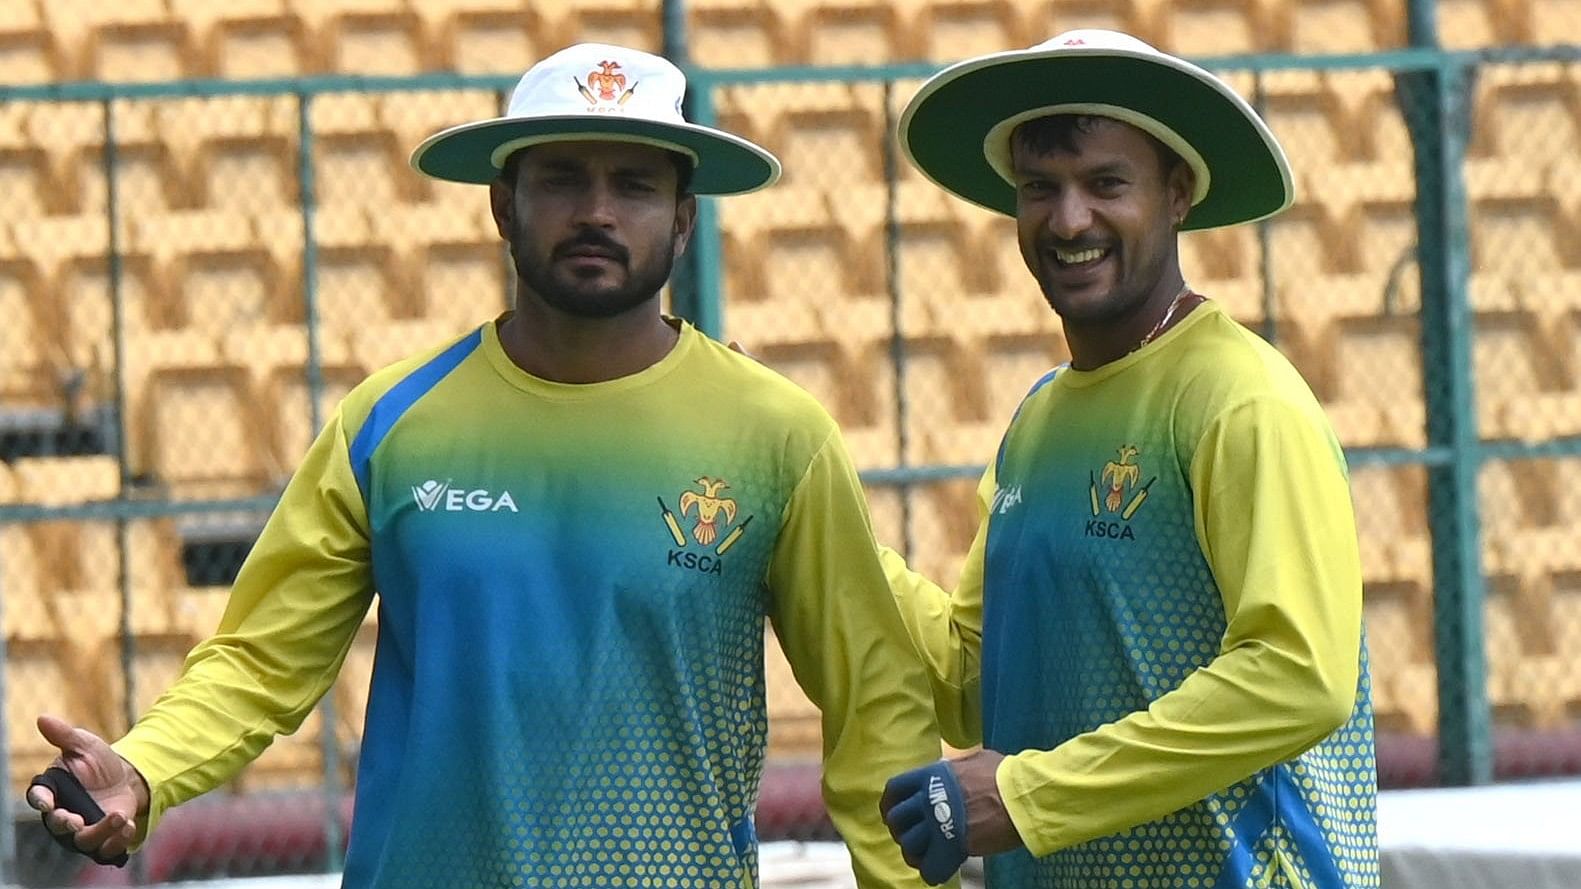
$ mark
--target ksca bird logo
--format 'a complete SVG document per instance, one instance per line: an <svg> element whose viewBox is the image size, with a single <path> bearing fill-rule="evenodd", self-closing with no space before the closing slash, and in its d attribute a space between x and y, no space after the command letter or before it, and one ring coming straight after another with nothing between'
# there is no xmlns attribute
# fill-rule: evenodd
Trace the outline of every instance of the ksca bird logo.
<svg viewBox="0 0 1581 889"><path fill-rule="evenodd" d="M737 513L737 505L734 499L718 497L719 493L729 486L723 479L714 480L704 476L695 481L702 489L702 494L690 491L685 492L680 496L679 504L682 515L688 515L693 505L697 508L698 520L692 530L693 537L700 544L708 546L718 537L716 525L718 513L723 510L727 522L733 522Z"/></svg>

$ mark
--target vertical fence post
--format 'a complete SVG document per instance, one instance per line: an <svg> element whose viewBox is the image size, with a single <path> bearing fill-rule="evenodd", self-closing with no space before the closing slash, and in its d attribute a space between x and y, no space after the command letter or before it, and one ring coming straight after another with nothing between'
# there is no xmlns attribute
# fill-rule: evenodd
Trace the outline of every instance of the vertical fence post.
<svg viewBox="0 0 1581 889"><path fill-rule="evenodd" d="M322 421L318 404L323 385L318 333L319 322L317 301L318 261L315 224L316 184L314 165L314 137L311 118L313 93L297 92L299 136L299 197L303 228L302 273L308 356L307 371L311 421L315 435ZM339 789L340 756L336 732L336 709L333 686L318 705L321 722L322 786L321 792L324 807L322 828L326 846L324 865L326 872L335 873L343 869L343 838L339 815L341 793Z"/></svg>
<svg viewBox="0 0 1581 889"><path fill-rule="evenodd" d="M672 314L692 322L702 332L716 338L723 336L723 324L717 273L720 250L717 229L717 214L711 198L698 198L698 212L694 234L687 254L676 264L670 284ZM714 117L713 86L701 72L691 69L684 0L663 0L661 7L663 55L688 74L688 87L685 102L686 119L692 122L711 125Z"/></svg>
<svg viewBox="0 0 1581 889"><path fill-rule="evenodd" d="M124 266L119 237L120 210L119 193L119 165L114 98L103 99L104 141L103 161L106 191L107 257L107 284L111 307L115 374L116 424L115 448L118 462L118 500L126 501L132 476L128 451L128 428L125 377L126 356ZM137 718L136 640L133 629L132 613L135 606L130 549L130 523L123 514L116 517L118 595L120 603L119 633L123 691L123 716L128 730ZM132 856L133 881L139 885L147 882L146 860L141 856Z"/></svg>
<svg viewBox="0 0 1581 889"><path fill-rule="evenodd" d="M1473 319L1469 304L1469 233L1464 171L1472 68L1447 54L1435 68L1400 76L1396 87L1413 141L1417 190L1418 259L1421 288L1420 330L1428 444L1452 455L1448 463L1429 467L1428 505L1434 580L1434 625L1438 702L1439 778L1448 785L1487 783L1493 776L1492 728L1487 692L1483 624L1485 585L1481 564L1478 478L1481 460L1472 365ZM1413 0L1407 12L1413 46L1437 49L1434 0Z"/></svg>
<svg viewBox="0 0 1581 889"><path fill-rule="evenodd" d="M687 318L702 332L717 339L724 335L724 320L721 267L722 263L722 249L717 207L714 198L698 197L697 202L697 217L689 254L688 273L682 281L690 286L677 289L676 314ZM690 120L695 123L712 127L717 122L714 101L715 81L693 70L687 74L693 84L689 90Z"/></svg>
<svg viewBox="0 0 1581 889"><path fill-rule="evenodd" d="M910 462L909 419L909 402L906 391L907 357L903 316L903 295L900 280L899 258L900 236L898 217L898 187L899 171L896 153L896 122L893 115L894 81L886 78L882 92L884 131L882 154L886 191L885 234L886 283L890 300L891 332L890 348L894 377L893 393L896 400L896 414L897 468L904 472ZM903 480L898 484L901 501L902 554L909 560L915 558L912 519L913 492L911 483Z"/></svg>

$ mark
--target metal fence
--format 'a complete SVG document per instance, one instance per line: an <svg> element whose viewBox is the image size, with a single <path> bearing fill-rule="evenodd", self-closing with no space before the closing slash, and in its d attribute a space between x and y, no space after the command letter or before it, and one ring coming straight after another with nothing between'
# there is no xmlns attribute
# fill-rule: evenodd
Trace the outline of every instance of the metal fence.
<svg viewBox="0 0 1581 889"><path fill-rule="evenodd" d="M0 560L1 760L12 798L50 755L31 730L31 715L52 710L114 737L171 681L186 650L213 628L238 563L333 400L368 372L508 307L510 279L481 191L424 182L404 167L405 152L438 126L494 114L514 78L435 76L0 88L0 176L9 219L0 234ZM1347 448L1362 540L1384 782L1477 783L1501 776L1581 770L1581 428L1581 294L1579 54L1565 49L1441 52L1415 4L1412 35L1423 48L1348 56L1207 59L1262 110L1294 161L1301 199L1289 213L1255 227L1187 236L1187 279L1289 355L1317 392ZM760 195L702 202L699 235L670 295L672 308L802 383L836 415L863 470L880 535L940 580L952 580L975 525L972 487L1028 382L1066 356L1059 326L1018 260L1011 223L948 199L900 160L890 135L899 109L932 65L691 71L691 116L758 139L787 163L784 183ZM337 868L371 655L372 626L366 627L337 686L296 739L283 739L228 790L171 815L159 840L175 851L138 857L141 878ZM806 758L817 750L817 719L771 651L772 754L781 765L764 796L805 794ZM69 881L74 864L27 830L0 832L3 872L39 885ZM212 828L223 819L274 823L272 847ZM815 808L777 826L783 836L825 832Z"/></svg>

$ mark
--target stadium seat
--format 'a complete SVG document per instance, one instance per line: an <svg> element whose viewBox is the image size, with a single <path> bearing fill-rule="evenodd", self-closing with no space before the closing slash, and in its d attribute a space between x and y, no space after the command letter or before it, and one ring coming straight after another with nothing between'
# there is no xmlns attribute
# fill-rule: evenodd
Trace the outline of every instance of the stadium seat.
<svg viewBox="0 0 1581 889"><path fill-rule="evenodd" d="M158 317L168 319L176 328L192 328L215 338L238 324L258 324L292 315L283 293L288 286L269 252L259 244L256 231L249 217L228 210L191 210L144 214L133 221L129 250L149 258L154 279L152 293L166 304L151 308Z"/></svg>
<svg viewBox="0 0 1581 889"><path fill-rule="evenodd" d="M462 326L448 320L410 319L367 325L352 332L351 345L353 359L351 363L371 374L398 361L419 353L436 349L453 341L482 322Z"/></svg>
<svg viewBox="0 0 1581 889"><path fill-rule="evenodd" d="M37 270L17 262L0 260L0 316L8 320L0 329L0 352L7 356L5 362L0 363L0 403L8 405L37 404L48 400L50 389L46 367L46 333L39 324L29 291L37 286ZM7 240L5 233L0 230L0 244Z"/></svg>
<svg viewBox="0 0 1581 889"><path fill-rule="evenodd" d="M557 47L583 42L607 43L654 53L660 52L663 45L661 9L647 0L563 0L552 8L558 8L560 13L558 24L550 26L557 35ZM539 6L541 12L547 7Z"/></svg>
<svg viewBox="0 0 1581 889"><path fill-rule="evenodd" d="M169 150L173 166L185 176L191 205L251 213L295 205L299 198L298 165L299 111L295 97L224 96L151 102L159 144Z"/></svg>
<svg viewBox="0 0 1581 889"><path fill-rule="evenodd" d="M1034 12L1011 0L914 0L903 5L914 8L914 43L918 57L941 63L948 63L971 56L1032 45L1048 35L1029 33L1027 21Z"/></svg>
<svg viewBox="0 0 1581 889"><path fill-rule="evenodd" d="M1526 4L1518 0L1513 4L1508 0L1437 0L1438 31L1441 43L1446 48L1456 49L1477 48L1513 42L1526 42L1528 35L1514 36L1522 31L1522 16L1514 13L1510 6L1520 7Z"/></svg>
<svg viewBox="0 0 1581 889"><path fill-rule="evenodd" d="M286 6L286 0L228 0L224 3L215 3L210 0L168 0L174 18L186 23L192 37L192 76L213 76L237 79L289 76L309 73L315 52L306 43L307 32L301 20Z"/></svg>
<svg viewBox="0 0 1581 889"><path fill-rule="evenodd" d="M1530 22L1530 32L1514 34L1517 42L1538 43L1544 45L1561 45L1581 42L1581 18L1576 15L1573 5L1565 0L1526 0L1523 4L1516 0L1517 6L1524 6L1528 11L1526 16L1517 16L1516 20Z"/></svg>
<svg viewBox="0 0 1581 889"><path fill-rule="evenodd" d="M917 58L907 23L892 3L875 0L798 0L790 3L780 2L774 4L787 16L792 33L791 44L801 49L794 57L807 64L820 65L871 65L885 61L902 61Z"/></svg>
<svg viewBox="0 0 1581 889"><path fill-rule="evenodd" d="M227 366L154 370L149 379L148 406L143 434L149 445L150 468L154 478L179 495L216 494L222 496L258 492L269 479L267 453L257 431L272 427L249 384L244 369Z"/></svg>
<svg viewBox="0 0 1581 889"><path fill-rule="evenodd" d="M1277 5L1284 7L1292 40L1289 49L1298 53L1336 53L1381 51L1405 47L1407 38L1404 17L1395 5L1377 0L1322 0L1318 3L1307 0L1273 0Z"/></svg>
<svg viewBox="0 0 1581 889"><path fill-rule="evenodd" d="M315 71L376 75L402 75L419 73L429 66L419 17L407 5L396 0L289 0L291 10L301 22L308 36L307 46L316 62Z"/></svg>
<svg viewBox="0 0 1581 889"><path fill-rule="evenodd" d="M794 44L796 22L787 20L784 9L767 0L691 0L686 6L690 56L693 62L706 68L759 68L799 62Z"/></svg>
<svg viewBox="0 0 1581 889"><path fill-rule="evenodd" d="M883 164L882 147L889 134L884 130L882 87L875 82L780 84L758 88L742 103L746 112L759 118L755 128L765 139L765 145L779 156L785 167L784 184L833 190L882 183Z"/></svg>
<svg viewBox="0 0 1581 889"><path fill-rule="evenodd" d="M59 55L55 36L41 16L37 4L28 2L0 3L0 70L6 71L6 81L20 85L49 82L61 78L54 61Z"/></svg>
<svg viewBox="0 0 1581 889"><path fill-rule="evenodd" d="M402 147L380 118L380 109L374 95L359 93L333 93L317 96L313 102L312 115L316 131L315 156L317 196L322 206L384 207L394 202L412 199L422 182L405 167L411 146Z"/></svg>
<svg viewBox="0 0 1581 889"><path fill-rule="evenodd" d="M1282 12L1282 4L1263 0L1177 0L1172 3L1155 5L1154 25L1158 28L1162 44L1177 52L1191 53L1195 47L1213 47L1215 54L1235 54L1289 50L1288 26L1275 13Z"/></svg>
<svg viewBox="0 0 1581 889"><path fill-rule="evenodd" d="M554 30L558 23L553 17L553 8L519 0L426 0L414 8L428 32L429 62L433 69L473 73L520 74L536 61L560 47Z"/></svg>
<svg viewBox="0 0 1581 889"><path fill-rule="evenodd" d="M15 476L23 502L49 506L73 505L114 499L120 491L120 471L117 459L109 454L96 456L31 457L18 460L14 467Z"/></svg>
<svg viewBox="0 0 1581 889"><path fill-rule="evenodd" d="M59 754L40 736L35 726L36 717L44 713L54 714L104 736L118 736L121 720L104 719L104 704L116 701L116 686L107 686L96 672L84 671L80 648L56 638L42 639L12 639L8 645L4 724L8 735L10 796L20 799L29 780Z"/></svg>
<svg viewBox="0 0 1581 889"><path fill-rule="evenodd" d="M1378 731L1426 735L1435 734L1437 714L1436 674L1433 664L1431 621L1423 619L1431 612L1420 603L1426 601L1416 591L1372 586L1366 590L1365 615L1373 688L1375 719Z"/></svg>
<svg viewBox="0 0 1581 889"><path fill-rule="evenodd" d="M24 524L0 524L0 592L4 595L3 632L6 639L12 642L23 639L53 637L53 622L46 607L44 587L45 576L42 570L34 530Z"/></svg>
<svg viewBox="0 0 1581 889"><path fill-rule="evenodd" d="M945 589L953 589L959 576L966 552L977 529L978 519L976 489L979 479L974 477L921 484L913 487L912 510L911 556L908 561L909 566ZM898 547L900 540L884 541Z"/></svg>
<svg viewBox="0 0 1581 889"><path fill-rule="evenodd" d="M417 202L473 203L486 207L486 192L476 186L441 182L422 176L411 169L407 161L412 151L429 136L453 126L496 116L501 113L502 97L490 91L426 91L384 93L376 99L378 119L381 129L394 135L391 176L395 193L405 200Z"/></svg>
<svg viewBox="0 0 1581 889"><path fill-rule="evenodd" d="M67 79L130 80L168 80L183 77L189 69L187 29L184 22L171 16L164 0L129 0L108 4L87 0L51 0L40 5L47 26L58 42L63 65L59 73Z"/></svg>
<svg viewBox="0 0 1581 889"><path fill-rule="evenodd" d="M1061 32L1081 28L1102 28L1123 31L1166 51L1178 49L1169 45L1167 32L1162 28L1163 0L1053 0L1044 11L1030 12L1028 26L1032 41L1040 41Z"/></svg>

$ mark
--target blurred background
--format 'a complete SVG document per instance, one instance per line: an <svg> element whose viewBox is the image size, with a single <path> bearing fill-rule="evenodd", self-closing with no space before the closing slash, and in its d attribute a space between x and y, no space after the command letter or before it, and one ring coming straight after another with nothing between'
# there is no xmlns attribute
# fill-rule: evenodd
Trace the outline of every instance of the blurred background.
<svg viewBox="0 0 1581 889"><path fill-rule="evenodd" d="M338 398L370 371L492 318L511 304L509 268L482 190L431 182L408 169L408 151L437 128L496 115L522 70L562 45L595 39L668 54L690 74L689 117L756 139L785 161L783 183L758 195L702 202L699 235L665 300L712 335L739 342L819 397L840 423L865 477L879 535L948 586L975 529L974 483L1026 387L1066 355L1060 329L1018 257L1012 223L948 197L899 158L891 133L899 110L926 75L963 56L1031 45L1070 27L1114 27L1217 70L1262 112L1291 156L1300 199L1274 221L1183 238L1187 280L1289 355L1317 393L1348 451L1361 536L1383 787L1483 786L1581 774L1581 211L1581 3L1568 0L502 0L0 0L0 748L15 831L0 830L0 875L27 886L112 885L204 877L332 873L339 867L376 626L372 613L336 687L296 736L281 739L229 787L173 815L127 872L86 869L47 843L20 801L25 781L51 758L32 721L47 710L114 737L174 678L188 649L214 629L230 583L289 474ZM832 839L817 793L818 719L772 644L768 664L772 748L758 827L766 842ZM794 881L808 860L840 862L841 853L790 843L765 853L765 881Z"/></svg>

